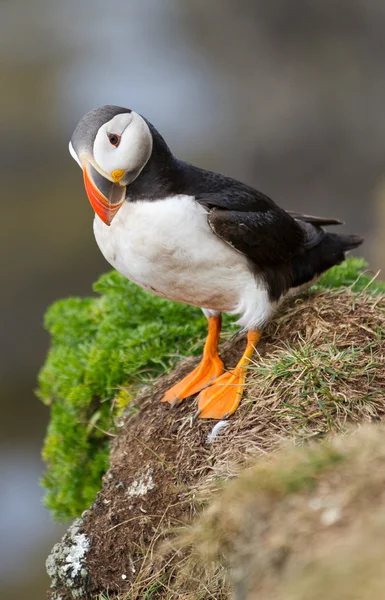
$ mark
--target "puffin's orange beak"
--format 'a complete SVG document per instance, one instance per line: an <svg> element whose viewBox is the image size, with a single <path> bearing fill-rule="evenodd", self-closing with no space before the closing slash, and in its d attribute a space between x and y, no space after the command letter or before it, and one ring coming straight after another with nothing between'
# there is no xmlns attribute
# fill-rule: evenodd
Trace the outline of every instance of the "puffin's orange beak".
<svg viewBox="0 0 385 600"><path fill-rule="evenodd" d="M83 173L85 189L89 200L95 212L102 220L105 224L109 226L121 206L124 202L126 194L126 187L115 184L111 182L100 174L85 158L82 162Z"/></svg>

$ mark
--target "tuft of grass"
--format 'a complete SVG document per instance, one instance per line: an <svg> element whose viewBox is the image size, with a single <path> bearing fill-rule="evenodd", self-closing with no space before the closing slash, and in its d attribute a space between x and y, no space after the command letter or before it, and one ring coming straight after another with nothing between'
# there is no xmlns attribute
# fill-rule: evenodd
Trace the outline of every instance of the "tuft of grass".
<svg viewBox="0 0 385 600"><path fill-rule="evenodd" d="M93 501L100 487L102 474L108 469L109 442L116 432L116 419L135 394L136 388L168 371L185 355L200 353L206 332L206 320L199 309L176 303L147 294L115 271L102 276L93 287L98 296L83 299L73 298L58 301L46 312L45 325L51 335L51 347L39 377L38 395L52 410L42 455L48 467L41 483L46 490L45 504L59 521L79 516ZM320 279L316 286L318 290L333 287L351 287L355 291L367 290L375 294L385 290L385 283L373 281L373 274L365 271L367 265L360 259L351 258L340 266L332 269ZM275 380L283 385L296 376L304 361L308 361L306 385L310 388L315 383L311 373L311 363L320 358L311 354L311 346L297 349L301 361L296 365L297 357L288 355L275 363ZM340 358L340 364L354 363L356 357L347 351ZM230 318L224 318L224 331L234 328ZM318 409L327 411L331 408L325 403ZM331 358L328 362L330 369L337 364ZM271 379L270 375L264 379L267 387ZM334 377L331 370L326 377ZM282 371L278 378L277 369Z"/></svg>
<svg viewBox="0 0 385 600"><path fill-rule="evenodd" d="M363 416L374 417L383 409L381 398L381 382L376 380L379 373L383 368L383 356L381 351L384 341L384 331L379 331L376 339L360 347L352 345L346 346L337 338L317 347L300 340L293 346L286 345L267 357L260 357L256 363L250 367L254 384L258 390L258 396L263 397L265 401L279 399L275 411L275 419L287 434L305 438L342 428L347 421L357 420Z"/></svg>

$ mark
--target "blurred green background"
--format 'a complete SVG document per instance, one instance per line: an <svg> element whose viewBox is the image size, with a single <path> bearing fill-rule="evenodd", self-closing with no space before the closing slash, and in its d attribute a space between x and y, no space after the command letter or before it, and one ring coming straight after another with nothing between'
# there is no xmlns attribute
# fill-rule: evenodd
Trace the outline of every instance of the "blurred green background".
<svg viewBox="0 0 385 600"><path fill-rule="evenodd" d="M76 123L87 110L106 102L131 107L149 118L165 137L177 155L198 165L229 174L261 189L286 208L341 218L346 222L345 230L364 234L367 240L361 251L375 269L385 266L385 209L384 194L385 154L385 2L379 0L172 0L64 0L0 0L0 111L1 243L0 478L0 598L41 600L48 584L43 563L53 543L59 539L63 528L53 524L47 511L41 505L42 491L37 483L43 468L39 456L49 411L33 396L37 371L43 362L49 340L41 325L46 306L63 296L91 294L91 284L107 267L92 237L92 212L84 192L80 170L67 153L68 142Z"/></svg>

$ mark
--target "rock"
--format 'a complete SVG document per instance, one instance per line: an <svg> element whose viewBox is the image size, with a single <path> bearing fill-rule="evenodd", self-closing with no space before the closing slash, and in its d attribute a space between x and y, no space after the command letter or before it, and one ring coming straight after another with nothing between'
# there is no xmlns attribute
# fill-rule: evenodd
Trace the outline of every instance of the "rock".
<svg viewBox="0 0 385 600"><path fill-rule="evenodd" d="M50 596L51 600L64 600L64 597L80 598L86 596L86 585L88 574L86 556L90 548L90 541L86 534L82 532L83 519L77 519L71 526L60 542L54 546L46 562L46 570L52 581Z"/></svg>

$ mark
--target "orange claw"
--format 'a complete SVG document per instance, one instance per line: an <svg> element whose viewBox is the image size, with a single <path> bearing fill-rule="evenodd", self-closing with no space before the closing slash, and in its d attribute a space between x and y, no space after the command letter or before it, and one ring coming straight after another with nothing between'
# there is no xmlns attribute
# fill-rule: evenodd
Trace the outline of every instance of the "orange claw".
<svg viewBox="0 0 385 600"><path fill-rule="evenodd" d="M213 384L199 394L198 399L198 410L195 416L201 418L224 419L233 414L238 407L243 394L247 370L249 364L255 348L259 341L261 336L260 331L248 332L247 345L246 349L236 368L231 372L222 374Z"/></svg>
<svg viewBox="0 0 385 600"><path fill-rule="evenodd" d="M168 402L173 405L181 403L184 399L197 393L221 375L224 369L223 363L218 355L218 345L221 326L221 316L208 318L208 336L205 345L202 359L198 366L188 375L166 392L161 401Z"/></svg>

